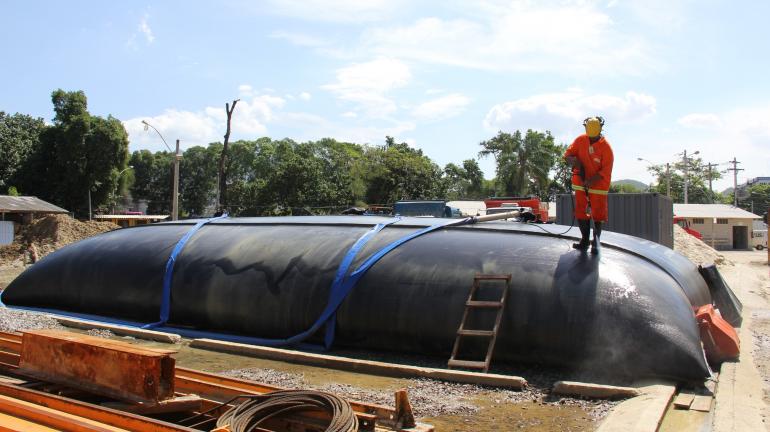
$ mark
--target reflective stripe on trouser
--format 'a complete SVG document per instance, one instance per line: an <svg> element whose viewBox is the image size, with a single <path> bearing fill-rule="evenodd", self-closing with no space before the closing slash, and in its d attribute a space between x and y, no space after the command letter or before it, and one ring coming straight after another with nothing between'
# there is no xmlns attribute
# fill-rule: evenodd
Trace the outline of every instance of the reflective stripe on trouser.
<svg viewBox="0 0 770 432"><path fill-rule="evenodd" d="M594 189L589 188L588 191L589 194L606 195L608 194L608 190ZM575 191L585 191L584 186L580 185L572 184L572 189Z"/></svg>
<svg viewBox="0 0 770 432"><path fill-rule="evenodd" d="M589 189L588 199L586 198L586 194L582 187L579 190L575 189L575 204L574 215L577 220L585 220L592 219L595 221L606 222L608 218L607 205L607 196L606 191L603 193L594 193ZM591 209L590 215L586 212L588 201L590 199Z"/></svg>

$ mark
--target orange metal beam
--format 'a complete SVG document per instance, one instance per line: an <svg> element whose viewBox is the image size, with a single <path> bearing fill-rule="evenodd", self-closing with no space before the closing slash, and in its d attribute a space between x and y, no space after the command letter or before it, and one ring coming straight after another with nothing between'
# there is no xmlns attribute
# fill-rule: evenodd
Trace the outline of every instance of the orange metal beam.
<svg viewBox="0 0 770 432"><path fill-rule="evenodd" d="M0 396L0 412L4 412L22 418L26 419L38 424L55 428L65 432L116 432L118 429L110 427L103 427L94 422L90 422L84 419L73 416L60 413L52 409Z"/></svg>
<svg viewBox="0 0 770 432"><path fill-rule="evenodd" d="M0 383L0 395L42 406L65 413L94 420L111 426L133 431L152 432L194 432L195 430L165 422L87 403L13 385Z"/></svg>

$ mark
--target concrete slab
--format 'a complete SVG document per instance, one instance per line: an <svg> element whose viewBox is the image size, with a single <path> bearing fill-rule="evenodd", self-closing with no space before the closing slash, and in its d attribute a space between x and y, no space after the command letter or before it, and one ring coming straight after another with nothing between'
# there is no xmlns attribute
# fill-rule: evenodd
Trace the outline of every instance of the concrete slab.
<svg viewBox="0 0 770 432"><path fill-rule="evenodd" d="M658 384L640 388L641 395L625 401L614 408L610 414L600 425L596 432L656 432L676 391L675 385Z"/></svg>
<svg viewBox="0 0 770 432"><path fill-rule="evenodd" d="M752 252L724 252L725 256L735 262L735 266L719 267L723 277L744 305L742 328L738 329L741 342L741 353L739 361L722 365L717 388L713 427L714 432L737 432L770 430L763 420L762 413L766 406L763 397L763 380L756 366L753 351L752 319L755 312L768 309L768 302L760 294L766 289L763 285L763 275L758 272L759 268L754 268L745 260L753 258ZM766 267L763 272L767 272Z"/></svg>

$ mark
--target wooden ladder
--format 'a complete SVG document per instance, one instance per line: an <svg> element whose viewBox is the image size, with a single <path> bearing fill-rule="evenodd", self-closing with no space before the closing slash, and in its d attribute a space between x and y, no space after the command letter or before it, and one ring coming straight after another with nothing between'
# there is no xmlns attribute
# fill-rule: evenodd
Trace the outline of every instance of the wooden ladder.
<svg viewBox="0 0 770 432"><path fill-rule="evenodd" d="M481 274L477 273L470 291L462 319L457 334L453 349L448 364L449 369L454 367L474 369L479 369L486 373L489 368L497 337L500 326L508 292L510 287L511 274ZM484 361L479 361L459 360L456 358L458 353L461 338L465 336L472 337L486 337L490 338L486 355ZM492 330L476 330L466 329L466 325L470 310L476 308L497 309L497 313L494 326ZM480 285L480 281L504 281L505 285L500 297L500 301L482 301L474 300L474 296Z"/></svg>

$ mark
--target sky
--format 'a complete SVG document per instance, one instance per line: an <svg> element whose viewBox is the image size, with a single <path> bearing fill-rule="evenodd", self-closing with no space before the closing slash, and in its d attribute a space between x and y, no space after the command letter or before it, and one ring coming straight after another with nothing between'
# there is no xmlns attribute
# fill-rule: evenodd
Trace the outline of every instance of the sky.
<svg viewBox="0 0 770 432"><path fill-rule="evenodd" d="M604 132L615 152L614 178L653 182L646 165L677 161L685 149L726 170L731 159L739 160L738 184L756 176L770 176L770 43L770 2L700 0L510 1L305 0L197 1L4 1L0 20L0 35L5 42L0 69L0 111L25 113L52 121L51 93L54 89L85 91L91 114L122 119L130 137L130 150L166 148L154 132L143 130L142 119L156 127L171 145L179 138L183 149L222 140L225 129L225 103L240 98L233 116L231 140L288 137L302 142L327 137L364 144L382 144L387 134L418 148L440 165L478 157L479 143L500 131L549 130L559 142L568 144L582 131L582 119L597 114L607 119ZM487 179L495 177L493 159L478 159ZM733 185L732 171L714 185L717 191Z"/></svg>

